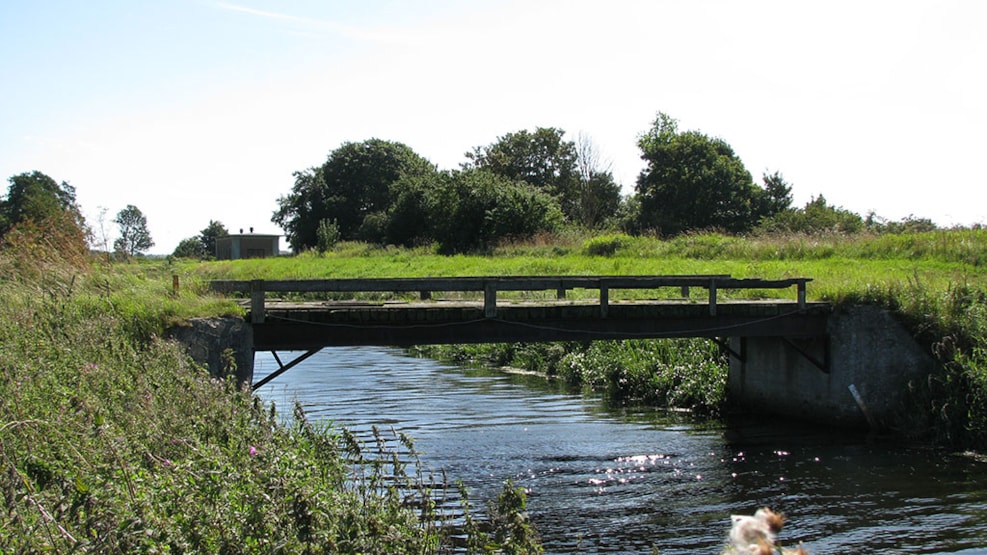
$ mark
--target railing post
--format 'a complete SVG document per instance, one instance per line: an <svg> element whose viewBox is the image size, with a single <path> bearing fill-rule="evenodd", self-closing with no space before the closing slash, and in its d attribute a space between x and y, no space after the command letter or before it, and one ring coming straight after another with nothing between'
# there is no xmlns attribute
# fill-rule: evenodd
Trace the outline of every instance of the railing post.
<svg viewBox="0 0 987 555"><path fill-rule="evenodd" d="M263 324L265 319L265 297L264 284L263 280L252 280L250 283L251 307L251 323L256 324Z"/></svg>
<svg viewBox="0 0 987 555"><path fill-rule="evenodd" d="M709 297L709 308L710 316L715 316L717 311L716 305L717 303L717 284L715 279L711 279L709 283L709 289L708 287Z"/></svg>
<svg viewBox="0 0 987 555"><path fill-rule="evenodd" d="M496 283L492 281L489 281L484 284L484 316L487 318L495 318L497 311L496 303L497 297L497 292Z"/></svg>
<svg viewBox="0 0 987 555"><path fill-rule="evenodd" d="M601 318L606 318L608 314L609 294L609 287L605 281L601 280L599 285L600 305L600 314Z"/></svg>
<svg viewBox="0 0 987 555"><path fill-rule="evenodd" d="M797 285L797 298L798 306L800 310L804 310L806 307L806 281L799 281Z"/></svg>

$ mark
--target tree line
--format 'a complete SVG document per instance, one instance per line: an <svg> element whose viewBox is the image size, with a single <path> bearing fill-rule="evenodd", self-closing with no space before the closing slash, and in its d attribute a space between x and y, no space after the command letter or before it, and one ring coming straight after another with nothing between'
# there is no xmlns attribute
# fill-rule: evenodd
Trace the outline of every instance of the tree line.
<svg viewBox="0 0 987 555"><path fill-rule="evenodd" d="M509 133L465 153L465 161L458 169L442 170L404 144L375 138L341 144L321 165L294 172L294 186L279 199L271 220L282 228L293 251L327 250L342 239L405 246L436 245L440 253L482 252L507 239L525 239L571 226L669 237L688 232L715 231L736 234L755 232L837 233L923 231L937 227L929 219L910 217L891 223L872 213L863 216L829 204L821 194L799 209L792 206L792 188L779 172L765 173L757 184L727 141L694 130L681 131L675 118L659 112L649 128L637 141L644 165L631 195L625 196L593 143L585 135L568 141L562 128L545 127ZM6 245L19 240L52 244L81 257L95 240L76 203L74 187L37 171L11 176L7 195L0 198L0 237ZM112 221L119 226L119 237L113 241L113 252L124 257L142 254L154 245L143 212L129 204ZM216 239L229 234L222 222L212 220L198 235L183 239L173 253L177 257L209 258L215 256ZM100 215L101 250L110 251Z"/></svg>
<svg viewBox="0 0 987 555"><path fill-rule="evenodd" d="M9 186L6 196L0 198L0 240L7 250L47 250L49 255L81 261L88 257L90 247L95 241L94 233L83 216L76 200L76 189L65 181L59 183L49 176L39 171L31 171L12 176L8 180ZM142 254L154 244L147 227L146 217L136 206L128 205L117 213L113 221L119 228L119 236L113 241L113 249L116 254L129 257ZM108 250L107 242L104 237L104 250Z"/></svg>
<svg viewBox="0 0 987 555"><path fill-rule="evenodd" d="M374 138L360 142L347 142L331 152L324 164L295 172L292 190L281 198L271 220L283 228L292 250L327 249L340 239L407 246L435 244L442 253L481 252L506 239L522 239L567 226L669 236L698 231L717 231L736 234L758 230L800 232L894 230L872 213L867 218L828 204L821 194L802 208L792 208L791 186L778 171L764 176L756 183L728 142L696 131L680 131L676 120L661 112L637 141L646 166L637 178L634 194L624 197L608 166L602 163L593 143L581 135L576 141L566 140L563 129L551 127L508 133L489 145L472 148L459 169L441 170L403 143ZM911 218L907 223L909 228L935 228L931 221Z"/></svg>

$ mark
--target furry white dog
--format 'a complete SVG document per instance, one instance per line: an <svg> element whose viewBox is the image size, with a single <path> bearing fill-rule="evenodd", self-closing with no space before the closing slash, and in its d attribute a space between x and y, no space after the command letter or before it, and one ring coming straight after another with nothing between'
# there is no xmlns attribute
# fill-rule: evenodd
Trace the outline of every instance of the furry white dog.
<svg viewBox="0 0 987 555"><path fill-rule="evenodd" d="M731 515L732 526L729 535L729 543L725 553L740 555L771 555L776 553L775 541L785 522L785 516L766 507L757 510L753 516L739 515ZM800 545L795 551L783 550L782 554L801 555L808 555Z"/></svg>

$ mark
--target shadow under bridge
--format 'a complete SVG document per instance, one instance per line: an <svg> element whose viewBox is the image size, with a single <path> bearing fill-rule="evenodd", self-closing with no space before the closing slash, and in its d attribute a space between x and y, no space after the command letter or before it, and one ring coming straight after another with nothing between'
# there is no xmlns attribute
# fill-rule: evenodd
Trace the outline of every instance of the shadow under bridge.
<svg viewBox="0 0 987 555"><path fill-rule="evenodd" d="M725 337L807 338L825 336L830 304L806 301L806 285L812 278L770 280L719 275L668 275L664 276L540 276L362 279L212 281L211 288L220 293L242 295L253 331L253 351L272 351L281 368L254 386L259 387L327 346L368 345L407 346L429 344L574 341L695 337L711 338L726 346ZM766 290L795 289L794 299L770 298ZM301 356L284 365L276 351L305 351Z"/></svg>

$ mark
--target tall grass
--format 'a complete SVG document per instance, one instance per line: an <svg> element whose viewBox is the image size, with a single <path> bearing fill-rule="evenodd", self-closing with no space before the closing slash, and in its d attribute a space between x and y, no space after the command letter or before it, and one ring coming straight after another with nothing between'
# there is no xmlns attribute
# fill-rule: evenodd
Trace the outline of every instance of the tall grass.
<svg viewBox="0 0 987 555"><path fill-rule="evenodd" d="M21 279L20 272L0 276L0 553L307 553L439 553L453 550L450 515L440 502L445 486L418 463L409 437L360 445L345 430L308 423L301 411L287 424L249 392L231 382L218 382L192 363L177 345L158 339L167 322L192 310L209 313L235 310L234 304L198 296L194 283L176 295L169 280L159 279L160 267L140 265L98 269L62 268L40 281ZM501 542L472 542L521 553L539 551L521 508L503 523L510 531L474 529L469 537L495 537ZM455 517L482 521L471 516L467 497ZM503 495L513 500L523 495L510 486Z"/></svg>

